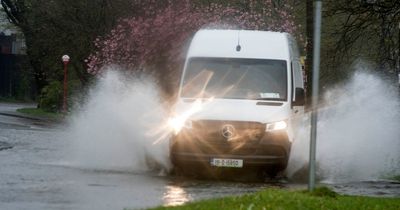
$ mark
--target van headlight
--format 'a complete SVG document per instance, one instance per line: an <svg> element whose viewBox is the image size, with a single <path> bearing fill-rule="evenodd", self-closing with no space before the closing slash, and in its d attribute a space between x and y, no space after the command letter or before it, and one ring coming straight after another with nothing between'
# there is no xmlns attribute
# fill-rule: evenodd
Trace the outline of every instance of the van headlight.
<svg viewBox="0 0 400 210"><path fill-rule="evenodd" d="M173 117L168 120L168 126L174 131L175 135L179 133L182 129L182 128L186 128L191 129L192 127L192 121L181 117Z"/></svg>
<svg viewBox="0 0 400 210"><path fill-rule="evenodd" d="M272 131L282 130L286 129L288 125L286 121L277 121L279 122L269 123L266 125L266 130L267 132Z"/></svg>

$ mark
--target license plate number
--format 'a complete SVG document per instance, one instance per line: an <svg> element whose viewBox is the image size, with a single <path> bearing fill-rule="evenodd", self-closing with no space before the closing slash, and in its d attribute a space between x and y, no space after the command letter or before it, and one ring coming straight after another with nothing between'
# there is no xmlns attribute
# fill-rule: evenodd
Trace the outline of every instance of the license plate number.
<svg viewBox="0 0 400 210"><path fill-rule="evenodd" d="M226 159L214 158L212 159L211 160L211 165L217 167L223 167L238 168L242 168L243 166L243 160L237 159Z"/></svg>

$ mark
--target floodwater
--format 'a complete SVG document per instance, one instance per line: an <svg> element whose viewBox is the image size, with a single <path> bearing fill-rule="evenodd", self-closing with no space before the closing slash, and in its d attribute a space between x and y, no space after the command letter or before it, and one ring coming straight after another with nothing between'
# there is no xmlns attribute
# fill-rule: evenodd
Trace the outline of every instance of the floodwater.
<svg viewBox="0 0 400 210"><path fill-rule="evenodd" d="M241 177L235 181L201 180L192 178L171 176L167 172L171 167L168 156L168 136L170 132L165 126L169 116L166 104L160 104L158 92L152 81L147 78L135 79L131 80L111 71L97 82L86 97L86 102L76 109L70 119L62 124L55 124L40 120L13 117L16 109L27 105L0 103L0 209L31 209L35 210L58 209L140 209L162 205L178 205L197 200L255 192L268 188L306 189L308 151L309 127L300 130L300 138L294 142L288 168L285 176L260 182L243 182ZM372 75L357 73L349 83L328 91L324 99L325 105L320 112L318 124L317 164L319 183L327 185L340 194L393 197L400 197L400 182L388 180L391 176L400 174L400 119L400 107L397 95L393 93L384 81ZM309 125L305 116L303 125Z"/></svg>
<svg viewBox="0 0 400 210"><path fill-rule="evenodd" d="M281 187L288 187L284 184L278 183L241 183L217 181L205 181L181 177L175 177L167 175L161 175L156 171L106 170L88 168L77 166L68 161L67 148L71 142L65 139L66 132L63 124L56 127L49 125L44 122L0 115L0 209L31 209L35 210L56 209L122 209L127 208L138 209L163 205L179 205L190 201L223 196L240 194L258 191L270 186ZM9 104L0 104L0 112L5 110L8 106L19 107Z"/></svg>
<svg viewBox="0 0 400 210"><path fill-rule="evenodd" d="M190 201L255 192L271 187L305 189L306 185L302 183L296 183L283 178L256 183L203 180L160 174L156 171L147 171L99 169L88 168L71 163L68 159L68 148L72 142L65 139L66 132L64 125L50 126L44 122L18 118L9 116L0 115L0 209L31 209L35 210L58 209L139 209L164 205L179 205ZM362 181L335 183L325 183L338 192L345 194L396 197L400 197L400 183L382 180L368 180ZM0 104L0 111L4 110L15 105Z"/></svg>

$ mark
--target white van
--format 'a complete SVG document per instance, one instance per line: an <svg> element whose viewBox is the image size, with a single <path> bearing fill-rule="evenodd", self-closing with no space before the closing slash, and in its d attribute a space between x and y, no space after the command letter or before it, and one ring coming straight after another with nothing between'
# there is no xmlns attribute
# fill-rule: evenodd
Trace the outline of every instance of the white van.
<svg viewBox="0 0 400 210"><path fill-rule="evenodd" d="M263 31L233 30L200 30L195 34L188 51L181 80L178 98L174 111L174 115L168 122L175 132L170 141L170 154L171 160L175 167L182 168L196 166L223 168L241 168L256 167L267 169L270 174L274 174L285 169L289 158L292 143L295 139L296 127L296 120L304 111L304 93L303 76L298 49L295 41L291 35L286 33Z"/></svg>

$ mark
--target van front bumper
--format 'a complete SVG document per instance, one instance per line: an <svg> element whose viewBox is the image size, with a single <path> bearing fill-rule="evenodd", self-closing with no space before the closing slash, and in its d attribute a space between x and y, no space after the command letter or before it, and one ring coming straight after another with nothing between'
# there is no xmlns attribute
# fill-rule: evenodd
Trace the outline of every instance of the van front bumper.
<svg viewBox="0 0 400 210"><path fill-rule="evenodd" d="M239 142L231 142L227 141L215 143L206 139L202 139L197 136L191 135L191 132L183 131L171 139L170 155L172 163L176 166L184 167L187 166L212 166L211 162L215 159L230 159L243 160L243 167L258 167L279 166L282 170L286 168L290 152L291 143L286 132L287 131L267 132L259 139L243 139Z"/></svg>

